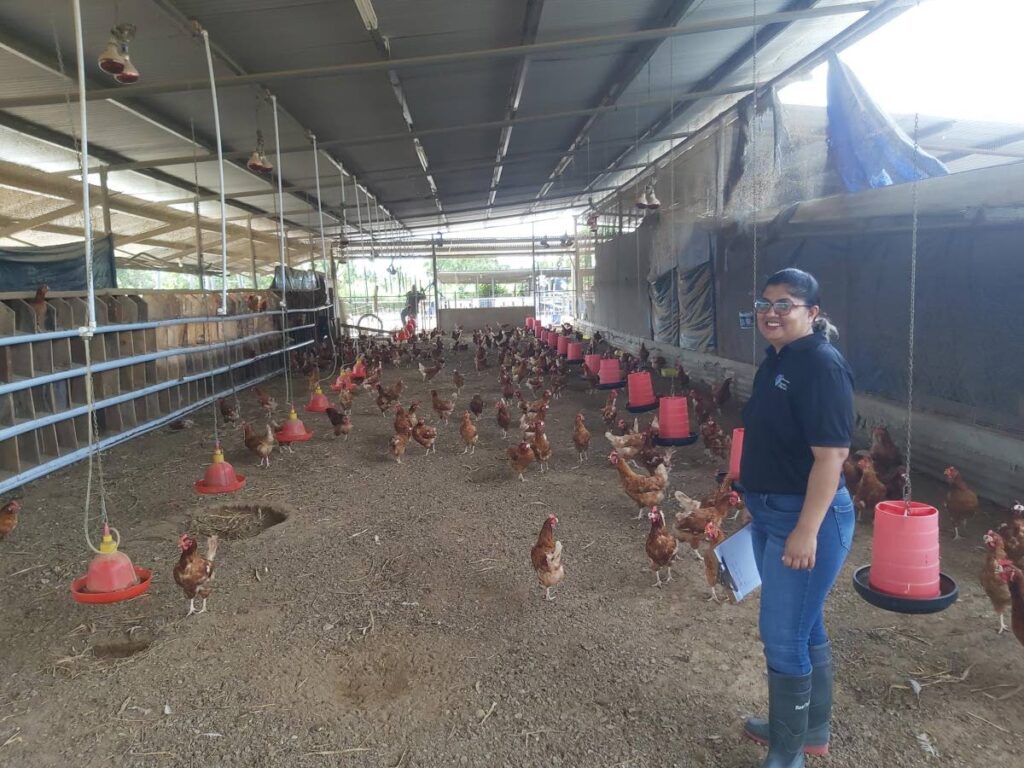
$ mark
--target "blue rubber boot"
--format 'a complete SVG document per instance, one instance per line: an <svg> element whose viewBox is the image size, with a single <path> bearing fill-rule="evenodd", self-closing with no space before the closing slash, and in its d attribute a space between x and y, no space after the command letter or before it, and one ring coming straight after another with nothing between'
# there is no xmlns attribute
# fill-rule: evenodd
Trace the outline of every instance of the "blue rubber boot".
<svg viewBox="0 0 1024 768"><path fill-rule="evenodd" d="M804 754L824 757L829 754L830 734L834 677L831 647L830 643L809 647L812 667L810 707L808 713L808 726L804 746ZM743 732L745 736L755 742L765 746L769 745L769 722L763 718L750 718L745 721Z"/></svg>

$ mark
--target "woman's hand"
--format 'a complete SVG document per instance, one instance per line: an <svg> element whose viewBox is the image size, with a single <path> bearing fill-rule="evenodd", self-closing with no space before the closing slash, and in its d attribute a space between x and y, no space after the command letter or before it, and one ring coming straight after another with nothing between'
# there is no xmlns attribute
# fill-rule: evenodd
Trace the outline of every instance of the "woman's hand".
<svg viewBox="0 0 1024 768"><path fill-rule="evenodd" d="M802 527L798 524L787 538L782 560L785 566L796 570L813 569L815 562L817 539L817 531L812 531Z"/></svg>

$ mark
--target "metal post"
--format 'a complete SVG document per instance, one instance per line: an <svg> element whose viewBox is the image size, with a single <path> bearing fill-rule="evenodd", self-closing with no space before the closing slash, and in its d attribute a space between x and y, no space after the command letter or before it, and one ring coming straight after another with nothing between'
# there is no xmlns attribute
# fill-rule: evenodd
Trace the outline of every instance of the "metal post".
<svg viewBox="0 0 1024 768"><path fill-rule="evenodd" d="M536 257L535 225L531 224L531 291L533 302L534 317L538 317L537 304L537 280Z"/></svg>
<svg viewBox="0 0 1024 768"><path fill-rule="evenodd" d="M252 221L251 215L248 219L248 233L251 261L251 271L253 287L254 290L258 289L256 258L256 249L253 236Z"/></svg>
<svg viewBox="0 0 1024 768"><path fill-rule="evenodd" d="M222 143L219 108L212 55L208 32L203 28L202 33L207 59L212 100L218 160L221 224L221 249L222 253L221 266L221 302L218 314L226 315L228 311L227 302L227 252L228 246L227 231L223 147ZM196 208L198 216L198 202Z"/></svg>
<svg viewBox="0 0 1024 768"><path fill-rule="evenodd" d="M195 234L197 255L197 263L200 286L200 290L206 291L205 280L205 266L203 248L203 238L199 208L199 202L195 199L194 204Z"/></svg>
<svg viewBox="0 0 1024 768"><path fill-rule="evenodd" d="M437 266L436 243L432 238L431 247L431 255L435 302L435 328L440 329L440 318L439 287Z"/></svg>
<svg viewBox="0 0 1024 768"><path fill-rule="evenodd" d="M100 175L102 194L102 211L105 235L112 236L112 230L111 215L109 201L108 172L105 167L100 169Z"/></svg>
<svg viewBox="0 0 1024 768"><path fill-rule="evenodd" d="M79 96L81 181L82 185L84 242L88 304L88 332L90 336L96 325L95 292L93 265L92 222L90 202L88 134L84 49L80 0L73 0L73 6L76 40L77 71Z"/></svg>

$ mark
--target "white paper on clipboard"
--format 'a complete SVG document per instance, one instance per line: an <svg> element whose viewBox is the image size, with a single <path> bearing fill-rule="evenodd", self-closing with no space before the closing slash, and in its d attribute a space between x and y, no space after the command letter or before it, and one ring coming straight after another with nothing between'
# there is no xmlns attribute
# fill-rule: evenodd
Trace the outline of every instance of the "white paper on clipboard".
<svg viewBox="0 0 1024 768"><path fill-rule="evenodd" d="M734 533L714 548L714 553L720 564L720 580L725 587L730 590L735 601L739 602L756 590L761 586L761 581L754 557L750 526L748 524Z"/></svg>

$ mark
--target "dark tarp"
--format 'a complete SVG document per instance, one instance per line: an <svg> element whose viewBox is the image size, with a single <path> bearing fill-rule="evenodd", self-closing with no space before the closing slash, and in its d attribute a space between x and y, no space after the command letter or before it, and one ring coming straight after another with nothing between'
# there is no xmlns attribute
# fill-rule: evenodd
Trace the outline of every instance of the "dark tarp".
<svg viewBox="0 0 1024 768"><path fill-rule="evenodd" d="M915 370L915 403L923 408L1005 430L1024 430L1024 403L1019 382L1024 381L1024 356L1020 355L1018 307L1024 291L1024 261L1020 257L1020 243L1024 241L1023 225L995 226L981 223L968 227L926 229L919 233ZM837 345L854 369L858 391L906 402L911 232L906 228L889 232L839 232L761 242L757 266L761 281L775 270L794 265L814 273L821 284L823 307L841 331ZM750 363L753 331L738 328L737 312L749 310L751 298L751 243L748 236L725 235L715 263L720 271L727 259L730 278L718 280L719 355ZM766 344L757 340L758 356Z"/></svg>
<svg viewBox="0 0 1024 768"><path fill-rule="evenodd" d="M642 227L634 232L626 233L597 244L595 253L594 290L595 297L593 323L641 338L651 339L651 315L648 277L651 232L650 228Z"/></svg>
<svg viewBox="0 0 1024 768"><path fill-rule="evenodd" d="M677 288L676 269L672 269L650 282L651 309L654 340L663 343L677 345L679 337L680 316L679 293Z"/></svg>
<svg viewBox="0 0 1024 768"><path fill-rule="evenodd" d="M678 290L680 312L679 319L679 346L685 349L697 351L707 351L716 348L715 297L712 262L709 261L696 267L679 271Z"/></svg>
<svg viewBox="0 0 1024 768"><path fill-rule="evenodd" d="M283 267L279 265L275 270L274 280L269 290L280 291L285 287L290 291L325 291L325 282L322 276L314 271L294 269L288 266ZM284 275L282 280L282 270Z"/></svg>
<svg viewBox="0 0 1024 768"><path fill-rule="evenodd" d="M840 175L847 191L853 192L948 174L948 169L936 158L913 145L912 140L871 98L851 70L832 53L829 60L827 83L828 142L832 160Z"/></svg>
<svg viewBox="0 0 1024 768"><path fill-rule="evenodd" d="M86 291L86 278L84 241L64 245L44 247L0 248L0 291L34 291L42 284L46 284L51 291ZM117 287L112 236L107 236L93 240L93 276L96 289L112 289Z"/></svg>

